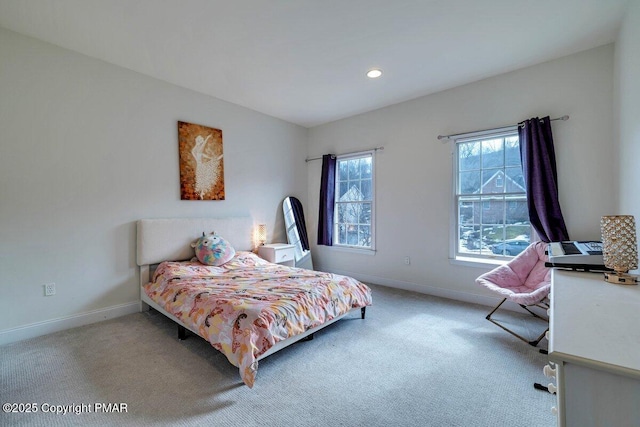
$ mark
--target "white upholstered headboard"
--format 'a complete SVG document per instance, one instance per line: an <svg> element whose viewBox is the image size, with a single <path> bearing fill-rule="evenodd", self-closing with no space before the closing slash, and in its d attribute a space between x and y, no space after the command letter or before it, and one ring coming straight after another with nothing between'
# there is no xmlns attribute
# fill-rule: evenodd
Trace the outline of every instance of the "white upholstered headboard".
<svg viewBox="0 0 640 427"><path fill-rule="evenodd" d="M142 219L137 222L137 265L142 266L156 264L166 260L178 261L191 259L194 255L194 250L189 245L204 232L209 233L214 231L226 239L237 250L253 250L253 220L248 217L207 218Z"/></svg>

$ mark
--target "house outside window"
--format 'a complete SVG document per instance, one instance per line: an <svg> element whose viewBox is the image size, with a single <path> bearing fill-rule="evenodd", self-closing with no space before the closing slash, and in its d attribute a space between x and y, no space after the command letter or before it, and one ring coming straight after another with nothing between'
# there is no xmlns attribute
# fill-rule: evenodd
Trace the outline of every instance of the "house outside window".
<svg viewBox="0 0 640 427"><path fill-rule="evenodd" d="M336 178L334 226L334 246L338 246L367 249L375 249L374 210L374 159L373 150L344 156L338 156L336 162Z"/></svg>
<svg viewBox="0 0 640 427"><path fill-rule="evenodd" d="M528 246L533 234L528 212L524 179L521 163L517 128L478 135L462 136L455 140L455 171L454 194L455 232L453 238L454 258L502 258L507 259L520 253Z"/></svg>

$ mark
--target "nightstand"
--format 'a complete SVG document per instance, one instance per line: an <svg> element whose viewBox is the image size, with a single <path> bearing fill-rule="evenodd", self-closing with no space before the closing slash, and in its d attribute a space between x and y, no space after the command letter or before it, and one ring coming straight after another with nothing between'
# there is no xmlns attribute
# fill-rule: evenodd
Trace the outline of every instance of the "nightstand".
<svg viewBox="0 0 640 427"><path fill-rule="evenodd" d="M295 245L280 243L272 243L259 246L258 251L258 255L262 258L270 262L293 267L295 266L295 260L294 256L295 252Z"/></svg>

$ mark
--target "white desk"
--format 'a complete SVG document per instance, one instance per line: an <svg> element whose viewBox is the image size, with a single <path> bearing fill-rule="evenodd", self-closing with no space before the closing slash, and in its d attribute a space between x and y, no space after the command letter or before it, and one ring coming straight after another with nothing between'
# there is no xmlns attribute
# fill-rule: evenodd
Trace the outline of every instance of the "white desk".
<svg viewBox="0 0 640 427"><path fill-rule="evenodd" d="M573 272L553 270L552 277L549 348L549 359L556 364L555 374L558 390L558 426L581 427L595 426L612 427L640 427L640 285L617 285L604 282L602 274Z"/></svg>

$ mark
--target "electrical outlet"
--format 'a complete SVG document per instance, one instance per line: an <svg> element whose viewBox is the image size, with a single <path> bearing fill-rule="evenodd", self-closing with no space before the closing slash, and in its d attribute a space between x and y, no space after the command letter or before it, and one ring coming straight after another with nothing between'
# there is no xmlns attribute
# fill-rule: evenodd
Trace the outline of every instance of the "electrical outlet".
<svg viewBox="0 0 640 427"><path fill-rule="evenodd" d="M56 294L56 287L55 283L49 283L44 285L45 296L51 296Z"/></svg>
<svg viewBox="0 0 640 427"><path fill-rule="evenodd" d="M410 265L410 258L409 256L405 256L404 259L404 264L406 265Z"/></svg>

